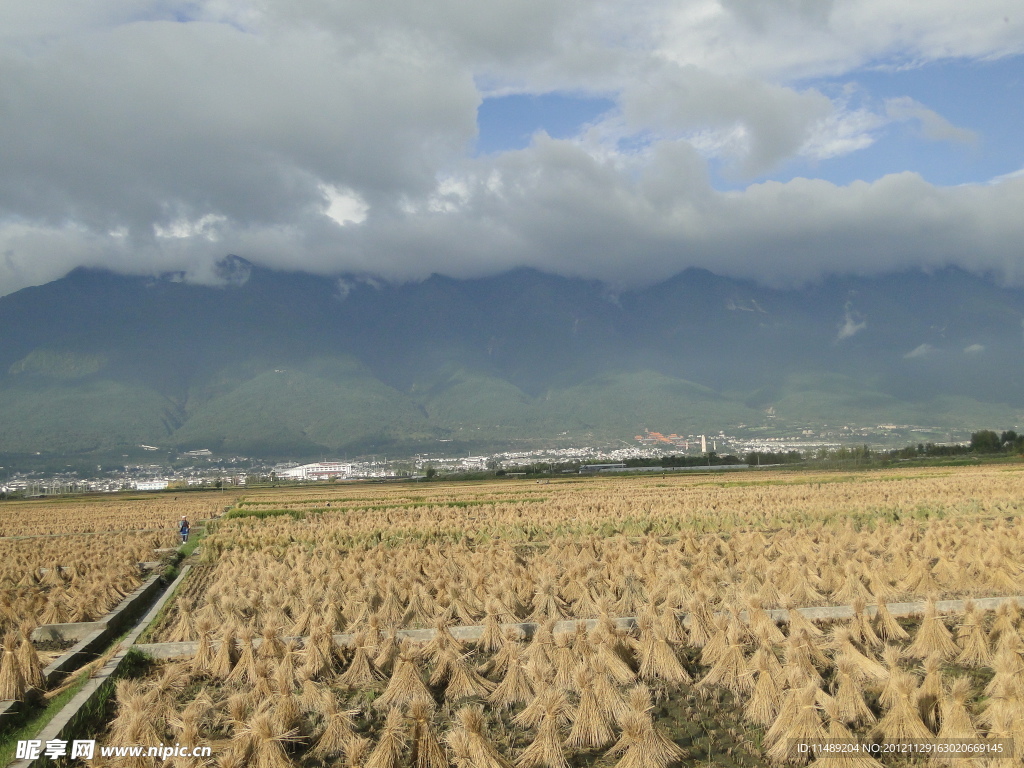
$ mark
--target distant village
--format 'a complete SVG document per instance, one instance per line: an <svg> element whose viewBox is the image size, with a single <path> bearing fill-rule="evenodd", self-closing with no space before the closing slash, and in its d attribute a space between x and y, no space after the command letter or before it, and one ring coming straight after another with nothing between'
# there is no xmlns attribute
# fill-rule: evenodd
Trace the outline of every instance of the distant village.
<svg viewBox="0 0 1024 768"><path fill-rule="evenodd" d="M127 464L115 469L98 469L93 477L74 471L47 476L31 472L16 472L5 475L0 467L0 493L5 495L42 496L88 492L157 491L239 487L255 484L335 481L420 479L429 475L498 471L511 475L538 464L560 465L600 465L601 469L616 470L629 460L652 459L668 455L715 455L784 454L795 451L807 456L853 444L893 445L912 443L941 435L935 428L906 425L880 425L866 428L843 427L821 430L803 429L799 434L783 437L741 437L724 433L683 435L646 430L620 446L543 448L529 451L509 451L486 455L453 456L443 451L406 457L376 457L351 461L325 460L310 463L274 462L243 456L217 457L208 449L196 449L183 454L191 464L172 468L160 463ZM948 444L962 444L962 436L949 434ZM145 451L159 451L157 446L139 445Z"/></svg>

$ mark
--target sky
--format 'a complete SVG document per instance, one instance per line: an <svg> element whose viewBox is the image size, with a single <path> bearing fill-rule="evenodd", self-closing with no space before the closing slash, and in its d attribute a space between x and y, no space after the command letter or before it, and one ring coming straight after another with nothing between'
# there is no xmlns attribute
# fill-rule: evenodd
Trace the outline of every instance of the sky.
<svg viewBox="0 0 1024 768"><path fill-rule="evenodd" d="M179 270L198 283L216 281L215 262L230 252L267 267L325 274L360 273L396 280L489 275L522 265L630 288L664 279L692 266L777 286L806 284L830 274L876 274L955 265L1014 285L1024 282L1024 12L1014 0L654 0L639 4L597 0L193 0L6 1L0 5L0 295L53 280L82 265L145 275Z"/></svg>

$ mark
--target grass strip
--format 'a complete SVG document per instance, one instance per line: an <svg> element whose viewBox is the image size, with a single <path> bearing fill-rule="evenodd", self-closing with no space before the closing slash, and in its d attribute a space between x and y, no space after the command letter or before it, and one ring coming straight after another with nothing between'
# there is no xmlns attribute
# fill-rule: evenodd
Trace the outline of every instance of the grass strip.
<svg viewBox="0 0 1024 768"><path fill-rule="evenodd" d="M33 739L84 686L91 676L91 670L80 672L74 684L48 702L45 707L28 707L12 719L13 721L0 731L0 765L6 765L14 760L18 741Z"/></svg>
<svg viewBox="0 0 1024 768"><path fill-rule="evenodd" d="M187 578L174 587L174 591L169 597L160 609L157 614L135 642L142 643L152 642L158 631L162 626L171 608L175 602L175 595L195 572L195 567L189 573ZM175 570L176 574L174 578L177 578L177 567Z"/></svg>
<svg viewBox="0 0 1024 768"><path fill-rule="evenodd" d="M299 520L304 518L304 512L299 510L285 509L263 509L241 508L235 508L224 514L224 519L243 518L241 517L250 518L263 519L275 517L290 516L295 519Z"/></svg>

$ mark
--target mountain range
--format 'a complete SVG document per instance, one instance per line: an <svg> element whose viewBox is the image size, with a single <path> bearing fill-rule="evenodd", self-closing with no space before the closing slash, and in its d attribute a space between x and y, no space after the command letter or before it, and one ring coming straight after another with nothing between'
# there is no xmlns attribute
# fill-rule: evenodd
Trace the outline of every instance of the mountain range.
<svg viewBox="0 0 1024 768"><path fill-rule="evenodd" d="M330 277L268 270L231 255L218 264L218 285L193 284L177 273L145 278L88 269L0 298L0 453L78 454L146 444L170 451L197 449L264 457L306 457L449 450L471 451L565 443L630 441L645 429L684 434L720 431L783 435L804 429L896 423L950 430L1011 427L1024 420L1024 291L957 269L866 277L836 276L802 288L780 289L691 269L654 286L630 290L523 269L474 280L439 276L398 285L356 274Z"/></svg>

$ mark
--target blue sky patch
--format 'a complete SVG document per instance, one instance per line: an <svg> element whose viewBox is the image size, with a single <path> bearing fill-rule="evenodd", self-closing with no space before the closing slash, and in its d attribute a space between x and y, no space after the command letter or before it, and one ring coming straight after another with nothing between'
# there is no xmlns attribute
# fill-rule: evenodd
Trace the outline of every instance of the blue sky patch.
<svg viewBox="0 0 1024 768"><path fill-rule="evenodd" d="M615 103L607 98L551 93L539 95L517 94L484 99L478 110L478 130L477 155L483 155L526 148L535 133L542 130L554 138L570 138L579 134L587 124L594 122L602 115L615 107Z"/></svg>

